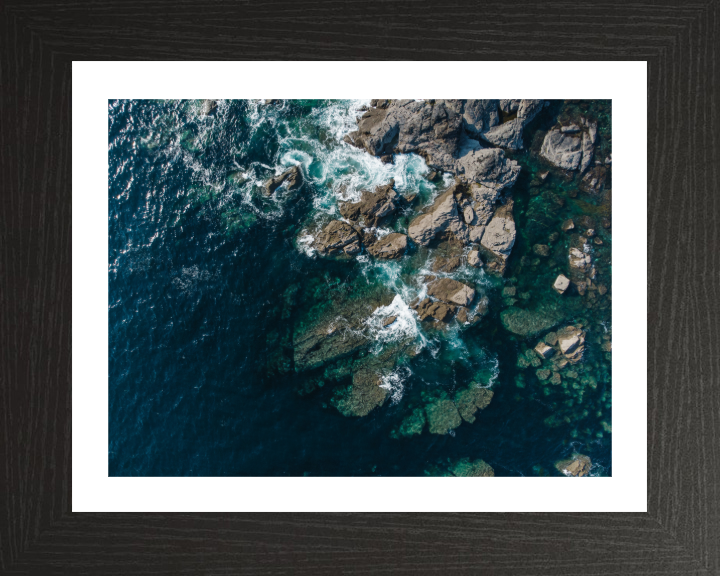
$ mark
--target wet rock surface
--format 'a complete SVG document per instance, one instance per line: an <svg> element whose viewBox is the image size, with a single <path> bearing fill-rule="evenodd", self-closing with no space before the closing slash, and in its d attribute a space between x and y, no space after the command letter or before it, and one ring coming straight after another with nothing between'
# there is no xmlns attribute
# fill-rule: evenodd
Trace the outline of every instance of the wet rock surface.
<svg viewBox="0 0 720 576"><path fill-rule="evenodd" d="M368 246L366 251L374 257L381 259L399 259L405 254L408 244L406 235L399 233L391 233Z"/></svg>
<svg viewBox="0 0 720 576"><path fill-rule="evenodd" d="M556 279L553 285L553 287L558 293L563 294L567 290L570 285L570 281L567 277L562 274L560 274Z"/></svg>
<svg viewBox="0 0 720 576"><path fill-rule="evenodd" d="M387 185L377 187L374 192L366 191L362 192L361 200L355 203L347 202L340 202L338 206L340 212L343 217L354 222L357 222L365 226L373 227L378 225L385 219L395 213L402 207L406 206L407 202L398 192L393 189L395 180L391 180Z"/></svg>
<svg viewBox="0 0 720 576"><path fill-rule="evenodd" d="M474 289L462 283L450 278L443 278L434 281L428 285L428 294L445 302L461 306L467 306L473 301L476 293Z"/></svg>
<svg viewBox="0 0 720 576"><path fill-rule="evenodd" d="M424 298L417 306L416 311L420 320L423 321L428 320L432 318L441 322L449 322L452 318L457 310L456 306L451 305L443 302L434 301L429 298Z"/></svg>
<svg viewBox="0 0 720 576"><path fill-rule="evenodd" d="M314 241L313 245L321 255L336 255L342 253L349 255L353 255L359 253L361 249L361 237L357 230L347 223L337 220L333 220L327 225Z"/></svg>
<svg viewBox="0 0 720 576"><path fill-rule="evenodd" d="M287 184L287 187L290 191L298 189L302 185L303 181L302 173L299 167L295 166L287 170L281 174L266 181L264 191L265 195L270 196L279 188L284 184Z"/></svg>
<svg viewBox="0 0 720 576"><path fill-rule="evenodd" d="M462 241L467 238L467 226L461 218L455 195L456 188L452 187L440 195L426 213L415 218L408 227L408 235L415 242L424 246L429 245L432 240L441 235L454 237Z"/></svg>
<svg viewBox="0 0 720 576"><path fill-rule="evenodd" d="M556 467L564 476L580 477L587 476L589 473L592 466L591 459L587 456L580 454L575 454L572 458L560 461L556 463Z"/></svg>
<svg viewBox="0 0 720 576"><path fill-rule="evenodd" d="M611 474L612 235L611 220L610 103L506 100L367 102L352 147L341 140L356 118L359 104L284 100L274 105L221 101L209 118L200 117L198 100L182 111L197 124L168 140L183 147L182 160L205 170L184 186L186 203L166 231L185 253L173 255L183 266L167 294L172 306L189 314L172 334L185 331L202 340L207 370L178 357L179 370L198 375L206 392L210 378L225 378L231 391L217 422L231 414L243 426L243 443L255 429L253 444L259 449L236 452L250 463L241 470L300 475L412 475L436 465L441 474L464 476L561 474L555 462L577 450L592 457L594 475ZM556 130L580 158L575 169L558 167L540 154L548 133ZM135 143L150 150L159 140L142 133ZM139 269L137 259L121 245L112 249ZM246 123L222 125L240 114L250 115ZM275 456L279 463L272 469L264 463ZM212 157L223 160L208 171ZM296 162L295 177L286 172ZM265 182L274 167L279 174ZM213 260L226 253L227 263Z"/></svg>

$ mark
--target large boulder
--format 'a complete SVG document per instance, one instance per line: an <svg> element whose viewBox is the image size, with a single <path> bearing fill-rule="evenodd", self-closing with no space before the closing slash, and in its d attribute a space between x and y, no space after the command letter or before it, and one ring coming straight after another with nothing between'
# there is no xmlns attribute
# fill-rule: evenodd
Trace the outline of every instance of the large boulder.
<svg viewBox="0 0 720 576"><path fill-rule="evenodd" d="M560 128L556 127L551 130L546 134L541 148L540 155L553 164L558 167L567 170L576 170L580 164L582 156L582 138L574 133L570 133L562 132Z"/></svg>
<svg viewBox="0 0 720 576"><path fill-rule="evenodd" d="M426 298L419 302L415 308L419 318L422 321L433 319L447 323L452 319L457 309L455 306L444 303L445 302L434 301L429 298Z"/></svg>
<svg viewBox="0 0 720 576"><path fill-rule="evenodd" d="M604 191L608 173L608 169L603 166L596 166L585 174L580 184L580 188L584 191L596 195L600 194Z"/></svg>
<svg viewBox="0 0 720 576"><path fill-rule="evenodd" d="M587 476L589 474L592 464L591 460L588 456L580 454L573 454L572 458L560 461L555 465L559 472L560 472L566 476L579 477Z"/></svg>
<svg viewBox="0 0 720 576"><path fill-rule="evenodd" d="M589 167L593 157L594 148L597 132L597 123L591 122L583 118L582 124L588 129L583 133L582 140L582 155L580 167L580 173L584 172Z"/></svg>
<svg viewBox="0 0 720 576"><path fill-rule="evenodd" d="M509 256L516 239L516 231L515 224L512 213L513 201L509 200L506 204L499 207L496 211L491 221L487 224L481 238L481 244L495 255L504 260Z"/></svg>
<svg viewBox="0 0 720 576"><path fill-rule="evenodd" d="M461 217L455 196L456 186L453 186L437 198L427 212L416 217L410 224L408 228L408 234L411 239L420 245L427 246L436 237L442 235L451 235L462 241L467 240L467 226Z"/></svg>
<svg viewBox="0 0 720 576"><path fill-rule="evenodd" d="M580 361L584 352L585 334L581 329L574 326L569 326L562 329L557 332L558 341L558 345L562 354L572 363L576 363Z"/></svg>
<svg viewBox="0 0 720 576"><path fill-rule="evenodd" d="M569 249L569 262L570 266L577 269L582 271L586 271L590 268L591 264L591 259L590 255L574 247Z"/></svg>
<svg viewBox="0 0 720 576"><path fill-rule="evenodd" d="M507 160L501 150L481 148L478 142L469 147L462 145L467 138L466 133L475 138L498 126L499 119L498 100L430 100L426 101L398 100L378 102L378 106L370 109L358 120L358 130L349 134L346 140L376 156L383 156L392 152L405 153L417 153L424 157L429 166L463 176L468 181L477 181L500 188L513 184L520 169L516 162ZM534 109L532 104L527 104L523 109L521 124L531 117Z"/></svg>
<svg viewBox="0 0 720 576"><path fill-rule="evenodd" d="M419 101L409 100L392 101L386 108L372 108L365 113L358 122L358 130L348 135L351 143L365 149L373 155L380 156L396 151L400 153L416 152L426 158L428 164L436 168L451 167L457 152L463 124L462 109L462 101L450 100Z"/></svg>
<svg viewBox="0 0 720 576"><path fill-rule="evenodd" d="M312 245L321 255L338 255L342 253L349 255L353 255L359 253L361 249L361 239L359 233L350 224L337 220L333 220L327 225L314 241Z"/></svg>
<svg viewBox="0 0 720 576"><path fill-rule="evenodd" d="M554 127L546 134L539 154L557 167L567 170L575 170L579 168L581 172L585 171L591 163L597 134L597 124L582 118L580 126L573 124Z"/></svg>
<svg viewBox="0 0 720 576"><path fill-rule="evenodd" d="M393 179L386 185L382 186L378 186L374 192L366 191L362 191L360 202L343 202L339 203L339 210L342 216L349 220L363 223L367 226L377 226L382 220L396 212L398 209L406 204L405 199L397 192L393 189L394 183Z"/></svg>
<svg viewBox="0 0 720 576"><path fill-rule="evenodd" d="M493 145L513 150L517 150L523 147L522 137L524 128L537 114L542 109L544 104L544 100L521 100L519 101L512 101L514 105L507 107L512 111L518 110L516 117L508 121L490 128L482 134L482 138Z"/></svg>
<svg viewBox="0 0 720 576"><path fill-rule="evenodd" d="M476 182L499 192L503 189L512 186L516 181L521 169L517 161L508 159L502 150L494 148L471 149L454 163L453 172L468 182Z"/></svg>
<svg viewBox="0 0 720 576"><path fill-rule="evenodd" d="M460 306L467 306L472 302L475 297L475 290L464 284L450 278L442 278L429 283L427 291L428 295L448 303Z"/></svg>
<svg viewBox="0 0 720 576"><path fill-rule="evenodd" d="M562 294L566 291L570 284L570 280L561 273L556 279L553 285L553 287L558 293Z"/></svg>
<svg viewBox="0 0 720 576"><path fill-rule="evenodd" d="M281 186L286 183L288 190L294 190L300 187L303 182L302 172L298 166L294 166L281 174L274 177L266 181L264 191L265 195L270 196Z"/></svg>
<svg viewBox="0 0 720 576"><path fill-rule="evenodd" d="M468 264L472 266L477 268L481 267L483 263L477 250L471 250L467 256L467 260Z"/></svg>
<svg viewBox="0 0 720 576"><path fill-rule="evenodd" d="M403 256L407 248L407 235L399 233L392 233L378 240L374 243L367 247L367 250L373 257L381 259L397 259Z"/></svg>

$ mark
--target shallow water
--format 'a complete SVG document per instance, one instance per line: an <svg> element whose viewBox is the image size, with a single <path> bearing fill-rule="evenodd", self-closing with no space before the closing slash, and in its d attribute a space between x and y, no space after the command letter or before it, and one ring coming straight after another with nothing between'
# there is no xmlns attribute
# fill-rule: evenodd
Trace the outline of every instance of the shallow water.
<svg viewBox="0 0 720 576"><path fill-rule="evenodd" d="M528 151L512 155L524 168L513 189L518 236L504 280L465 265L453 277L471 282L490 301L489 315L472 328L438 331L419 324L407 304L426 289L415 270L426 267L426 249L415 249L399 262L374 262L365 255L349 261L320 260L304 239L325 222L338 216L337 199L358 199L360 191L394 180L397 191L420 194L420 207L430 202L451 181L427 182L428 169L421 157L405 154L389 165L341 141L354 128L362 101L290 101L269 105L260 102L220 101L215 114L201 117L199 101L118 101L109 103L109 475L316 475L423 475L463 458L486 460L498 475L558 475L553 463L577 450L592 457L594 475L611 475L610 357L595 342L610 325L609 299L589 308L586 300L545 290L566 263L569 235L560 233L549 258L538 263L531 246L546 242L566 218L605 213L606 207L582 195L570 197L577 184L553 175L541 187L533 177L544 168ZM330 381L323 369L300 373L285 369L291 335L318 318L338 313L338 326L343 324L341 303L357 298L367 303L382 290L391 296L357 328L372 338L370 355L411 339L413 353L381 377L389 396L383 405L362 418L344 417L332 405L333 394L350 380ZM579 378L550 387L537 379L532 368L518 368L518 355L540 339L515 337L502 327L499 314L509 305L500 291L511 284L517 288L517 306L557 308L568 323L582 322L589 334ZM424 432L407 438L397 433L402 421L418 407L467 387L470 382L494 390L491 404L445 436ZM267 178L299 163L307 182L298 195L280 190L268 200L259 189ZM603 246L590 245L594 258L608 262L600 277L610 287L611 236L598 225ZM600 121L601 146L609 145L609 109L589 106ZM555 114L572 114L572 107L556 104L532 125L540 132ZM411 211L392 222L381 233L406 229ZM391 326L381 326L387 314L399 317Z"/></svg>

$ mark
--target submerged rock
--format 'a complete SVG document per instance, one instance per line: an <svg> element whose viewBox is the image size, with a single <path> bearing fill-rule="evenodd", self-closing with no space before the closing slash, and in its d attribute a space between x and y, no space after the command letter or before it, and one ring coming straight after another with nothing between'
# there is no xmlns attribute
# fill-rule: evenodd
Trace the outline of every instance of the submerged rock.
<svg viewBox="0 0 720 576"><path fill-rule="evenodd" d="M540 244L535 244L533 247L533 252L539 256L543 257L547 257L550 253L550 249L548 245Z"/></svg>
<svg viewBox="0 0 720 576"><path fill-rule="evenodd" d="M450 399L442 398L426 406L426 414L430 433L443 435L456 428L462 423L461 417L454 403Z"/></svg>
<svg viewBox="0 0 720 576"><path fill-rule="evenodd" d="M337 220L333 220L327 225L314 241L312 245L321 255L336 255L344 252L347 256L359 253L361 248L361 241L359 233L350 225L344 222Z"/></svg>
<svg viewBox="0 0 720 576"><path fill-rule="evenodd" d="M562 225L562 230L566 232L571 230L575 228L575 225L572 219L567 219L569 220L564 221Z"/></svg>
<svg viewBox="0 0 720 576"><path fill-rule="evenodd" d="M425 409L421 407L415 409L412 413L405 417L401 423L398 430L393 435L394 437L401 436L407 437L421 434L426 422Z"/></svg>
<svg viewBox="0 0 720 576"><path fill-rule="evenodd" d="M355 353L366 348L370 343L369 339L359 330L359 326L346 326L334 327L334 321L307 332L296 337L293 343L294 347L294 363L296 371L300 372L322 366L328 362L337 360Z"/></svg>
<svg viewBox="0 0 720 576"><path fill-rule="evenodd" d="M460 477L494 477L494 471L492 467L483 460L470 461L469 458L464 458L451 465L448 472L453 476Z"/></svg>
<svg viewBox="0 0 720 576"><path fill-rule="evenodd" d="M334 392L331 402L343 416L363 417L375 408L381 406L389 395L389 388L383 385L383 376L394 369L399 359L408 350L409 342L405 341L393 345L384 349L377 355L368 355L355 361L352 367L352 384L338 389Z"/></svg>
<svg viewBox="0 0 720 576"><path fill-rule="evenodd" d="M381 376L374 370L368 367L364 367L353 373L353 382L351 386L337 390L331 402L343 416L353 416L360 417L365 416L375 408L383 404L387 396L387 390L381 387L382 381Z"/></svg>
<svg viewBox="0 0 720 576"><path fill-rule="evenodd" d="M473 423L476 419L475 414L477 410L481 410L487 407L490 403L493 397L493 392L489 389L477 387L472 384L469 388L459 391L455 397L455 404L460 415L466 422Z"/></svg>
<svg viewBox="0 0 720 576"><path fill-rule="evenodd" d="M549 329L557 325L562 319L562 315L558 312L552 309L544 310L527 310L515 307L509 307L500 314L502 325L509 331L520 336L529 336L534 335Z"/></svg>
<svg viewBox="0 0 720 576"><path fill-rule="evenodd" d="M580 454L573 454L572 458L559 461L555 465L559 472L560 472L566 476L579 477L587 476L589 474L592 464L591 459L587 456Z"/></svg>
<svg viewBox="0 0 720 576"><path fill-rule="evenodd" d="M455 270L461 266L461 260L459 256L453 256L448 258L442 257L438 257L434 262L432 268L432 272L443 272L447 273L451 272Z"/></svg>
<svg viewBox="0 0 720 576"><path fill-rule="evenodd" d="M266 181L264 191L265 195L270 196L281 186L286 182L288 190L296 190L302 185L303 181L302 172L298 166L294 166L281 174Z"/></svg>
<svg viewBox="0 0 720 576"><path fill-rule="evenodd" d="M391 233L367 247L367 250L373 257L381 259L396 259L400 258L404 255L407 248L407 236L400 233Z"/></svg>
<svg viewBox="0 0 720 576"><path fill-rule="evenodd" d="M475 290L464 284L450 278L442 278L432 282L428 287L427 291L429 295L449 303L461 306L468 306L475 297Z"/></svg>

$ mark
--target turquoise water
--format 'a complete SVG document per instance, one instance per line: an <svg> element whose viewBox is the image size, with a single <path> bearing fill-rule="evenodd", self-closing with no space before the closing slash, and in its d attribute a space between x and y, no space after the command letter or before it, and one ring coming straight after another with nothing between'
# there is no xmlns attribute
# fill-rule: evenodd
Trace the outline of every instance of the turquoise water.
<svg viewBox="0 0 720 576"><path fill-rule="evenodd" d="M555 103L529 126L526 151L512 154L524 168L513 190L518 235L504 279L464 265L452 277L472 284L488 304L488 315L471 328L435 329L417 321L408 304L426 290L422 277L443 248L413 248L400 262L374 262L366 255L342 261L319 258L307 241L326 220L339 217L336 204L393 179L398 192L419 195L417 206L427 205L453 181L448 176L429 183L425 162L417 155L400 155L389 165L341 141L355 127L362 101L287 101L276 103L220 101L214 115L203 117L199 101L113 101L109 103L109 433L110 475L418 475L442 473L464 458L486 461L498 475L559 475L553 463L577 451L592 457L594 475L611 475L611 358L602 347L611 334L611 232L599 223L610 216L609 200L576 193L579 183L553 171L544 183L536 175L548 167L535 158L544 131L558 116L584 114L599 120L599 158L610 153L610 103ZM547 331L524 339L505 330L500 314L509 307L544 311L559 318L557 327L579 322L588 335L583 362L564 370L559 385L538 378L531 349ZM567 270L567 249L580 235L561 231L563 221L590 216L602 244L588 243L607 294L558 296L550 287L558 273ZM307 371L293 364L293 348L306 331L326 321L367 338L371 344L347 357ZM388 399L364 417L343 416L352 369L365 361L379 368ZM430 433L425 414L438 414L435 431L444 426L444 403L479 387L494 392L490 404L444 434ZM269 199L260 192L264 180L293 165L300 165L307 183L296 193L281 190ZM416 210L412 208L382 227L378 232L405 231ZM550 256L540 258L532 249L538 243L550 245ZM381 325L388 314L399 317L389 328ZM502 296L508 286L516 288L514 297Z"/></svg>

